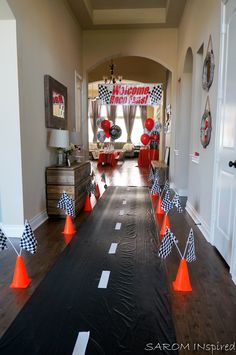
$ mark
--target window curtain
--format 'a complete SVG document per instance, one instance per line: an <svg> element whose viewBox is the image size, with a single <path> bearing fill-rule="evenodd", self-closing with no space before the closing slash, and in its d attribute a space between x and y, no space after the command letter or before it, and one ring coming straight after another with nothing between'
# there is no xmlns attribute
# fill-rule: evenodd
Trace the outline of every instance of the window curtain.
<svg viewBox="0 0 236 355"><path fill-rule="evenodd" d="M115 105L108 105L107 108L107 115L108 119L112 121L114 125L115 123L116 118L117 106Z"/></svg>
<svg viewBox="0 0 236 355"><path fill-rule="evenodd" d="M133 105L129 105L131 106L123 106L123 114L126 128L127 132L127 142L130 143L131 143L131 136L134 123L136 113L136 109L137 107Z"/></svg>
<svg viewBox="0 0 236 355"><path fill-rule="evenodd" d="M147 116L147 106L139 106L140 108L141 121L142 121L143 128L145 128L145 123Z"/></svg>
<svg viewBox="0 0 236 355"><path fill-rule="evenodd" d="M93 133L93 141L94 143L97 142L97 134L98 128L96 123L97 119L98 118L100 117L101 107L101 106L98 100L89 100L89 118L90 120Z"/></svg>

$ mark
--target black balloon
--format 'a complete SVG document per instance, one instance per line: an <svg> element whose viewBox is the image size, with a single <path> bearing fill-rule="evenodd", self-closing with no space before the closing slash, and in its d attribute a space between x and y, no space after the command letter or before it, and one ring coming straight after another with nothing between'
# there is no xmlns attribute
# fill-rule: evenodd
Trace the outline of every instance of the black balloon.
<svg viewBox="0 0 236 355"><path fill-rule="evenodd" d="M110 135L112 140L116 140L116 139L120 138L120 137L122 133L122 132L121 128L117 125L112 125L110 129Z"/></svg>

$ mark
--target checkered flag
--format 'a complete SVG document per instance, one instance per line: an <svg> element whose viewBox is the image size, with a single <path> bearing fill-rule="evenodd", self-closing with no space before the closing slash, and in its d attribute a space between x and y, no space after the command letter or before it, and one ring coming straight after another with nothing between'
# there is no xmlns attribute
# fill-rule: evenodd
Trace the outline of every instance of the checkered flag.
<svg viewBox="0 0 236 355"><path fill-rule="evenodd" d="M101 181L105 183L106 183L106 178L105 173L102 173L101 177Z"/></svg>
<svg viewBox="0 0 236 355"><path fill-rule="evenodd" d="M96 182L92 182L94 183L91 183L91 193L95 195L96 193Z"/></svg>
<svg viewBox="0 0 236 355"><path fill-rule="evenodd" d="M154 173L152 168L151 167L148 179L149 181L153 181L154 179Z"/></svg>
<svg viewBox="0 0 236 355"><path fill-rule="evenodd" d="M169 210L173 207L172 202L171 200L170 202L170 199L169 190L167 190L164 198L161 205L162 210L166 213L164 214L168 214Z"/></svg>
<svg viewBox="0 0 236 355"><path fill-rule="evenodd" d="M36 252L37 245L37 241L31 228L31 227L27 220L25 223L25 227L21 239L20 243L20 247L25 250L28 251L33 254Z"/></svg>
<svg viewBox="0 0 236 355"><path fill-rule="evenodd" d="M192 262L196 260L195 249L194 237L192 227L191 229L188 237L187 244L187 252L186 261L188 262Z"/></svg>
<svg viewBox="0 0 236 355"><path fill-rule="evenodd" d="M95 182L91 182L91 181L87 184L86 189L89 196L91 196L91 194L94 194L95 196L96 192L96 184Z"/></svg>
<svg viewBox="0 0 236 355"><path fill-rule="evenodd" d="M174 235L170 230L168 227L165 232L165 234L160 247L158 254L158 256L164 259L171 253L174 242L177 243L178 243L178 241Z"/></svg>
<svg viewBox="0 0 236 355"><path fill-rule="evenodd" d="M162 86L161 84L159 85L154 86L150 94L150 100L151 102L149 103L156 105L156 104L160 104L162 99Z"/></svg>
<svg viewBox="0 0 236 355"><path fill-rule="evenodd" d="M0 230L0 250L4 250L7 249L7 245L6 241L7 243L7 238L1 229Z"/></svg>
<svg viewBox="0 0 236 355"><path fill-rule="evenodd" d="M169 193L170 189L169 182L170 181L166 180L165 185L164 185L162 193L167 192L168 191Z"/></svg>
<svg viewBox="0 0 236 355"><path fill-rule="evenodd" d="M161 190L160 186L158 182L158 180L156 177L151 188L151 194L158 194L156 193L160 194Z"/></svg>
<svg viewBox="0 0 236 355"><path fill-rule="evenodd" d="M66 213L66 214L71 216L73 217L75 216L75 212L74 205L72 198L65 192L64 191L59 201L58 202L57 207L63 209Z"/></svg>
<svg viewBox="0 0 236 355"><path fill-rule="evenodd" d="M110 100L111 92L107 86L105 85L100 84L98 85L99 99L101 104L110 104Z"/></svg>
<svg viewBox="0 0 236 355"><path fill-rule="evenodd" d="M172 201L173 206L174 206L176 207L178 212L180 213L184 212L183 211L180 201L179 195L176 193Z"/></svg>

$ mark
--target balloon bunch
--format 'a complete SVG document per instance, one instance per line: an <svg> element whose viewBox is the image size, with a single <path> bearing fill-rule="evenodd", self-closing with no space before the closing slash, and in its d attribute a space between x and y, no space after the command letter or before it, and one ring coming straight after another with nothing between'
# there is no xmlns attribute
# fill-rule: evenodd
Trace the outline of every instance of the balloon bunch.
<svg viewBox="0 0 236 355"><path fill-rule="evenodd" d="M98 118L96 124L97 122L97 126L102 129L97 132L97 140L98 138L99 142L104 143L105 139L107 138L111 138L112 142L113 141L121 137L122 132L121 128L117 125L113 124L113 122L106 119L100 118Z"/></svg>
<svg viewBox="0 0 236 355"><path fill-rule="evenodd" d="M162 127L161 123L159 121L155 122L152 118L147 118L145 122L145 130L143 134L141 135L141 139L140 139L143 145L147 145L149 142L154 143L158 143L160 138L160 131Z"/></svg>

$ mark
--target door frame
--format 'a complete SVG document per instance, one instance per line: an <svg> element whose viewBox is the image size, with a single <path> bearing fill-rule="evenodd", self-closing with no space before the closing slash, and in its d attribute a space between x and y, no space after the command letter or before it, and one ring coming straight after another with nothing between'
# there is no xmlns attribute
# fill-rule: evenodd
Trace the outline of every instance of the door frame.
<svg viewBox="0 0 236 355"><path fill-rule="evenodd" d="M214 150L215 151L214 158L213 184L212 203L211 224L210 228L211 232L210 242L215 246L215 237L217 209L218 208L217 197L218 174L219 164L220 143L221 135L221 127L223 118L222 111L222 106L224 98L225 88L225 77L224 72L225 62L227 58L226 55L227 37L225 21L225 15L227 3L229 1L221 0L221 21L220 44L219 66L218 73L218 87L216 119L216 128ZM231 260L229 264L230 269L230 273L235 284L236 284L236 261L234 261L236 258L236 232L233 233L232 240L232 249ZM233 220L234 227L236 227L236 212Z"/></svg>

